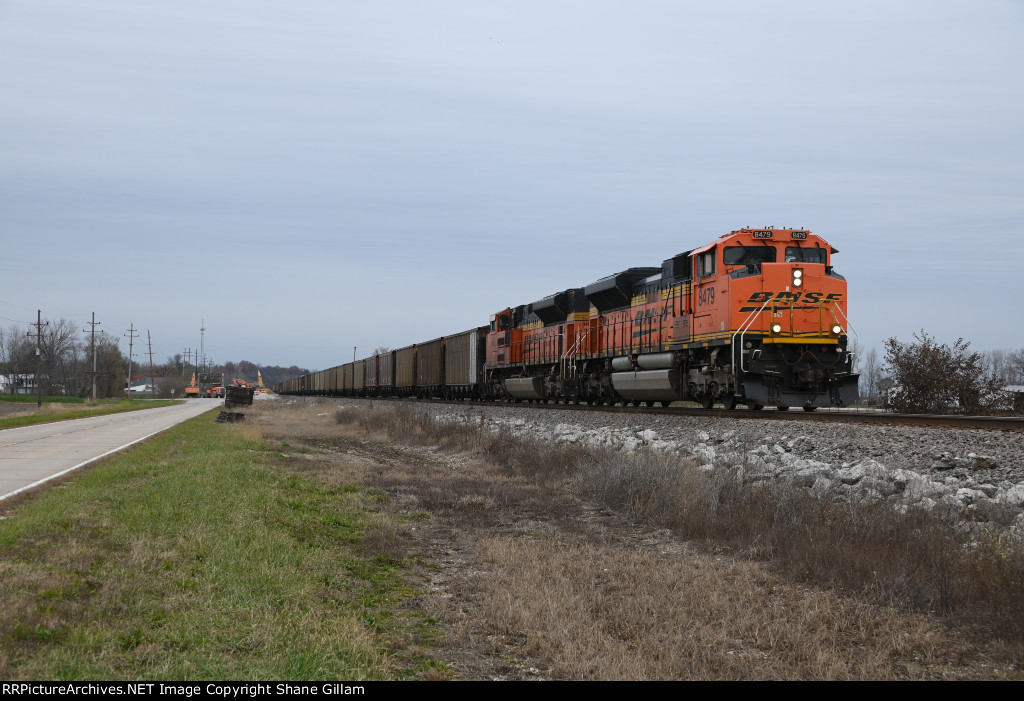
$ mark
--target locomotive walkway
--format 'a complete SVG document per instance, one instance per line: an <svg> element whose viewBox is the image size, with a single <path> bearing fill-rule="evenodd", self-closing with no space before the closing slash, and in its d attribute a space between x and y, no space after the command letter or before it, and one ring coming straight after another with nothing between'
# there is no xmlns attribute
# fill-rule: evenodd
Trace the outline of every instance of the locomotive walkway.
<svg viewBox="0 0 1024 701"><path fill-rule="evenodd" d="M0 500L31 488L126 447L193 417L222 406L224 402L192 398L178 405L0 430Z"/></svg>

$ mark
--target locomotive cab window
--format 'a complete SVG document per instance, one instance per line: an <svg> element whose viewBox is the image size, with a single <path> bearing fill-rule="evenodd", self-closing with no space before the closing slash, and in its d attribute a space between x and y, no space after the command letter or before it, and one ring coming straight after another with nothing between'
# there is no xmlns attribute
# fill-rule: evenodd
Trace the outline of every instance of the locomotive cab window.
<svg viewBox="0 0 1024 701"><path fill-rule="evenodd" d="M699 255L697 263L698 263L698 273L701 277L716 273L715 256L717 250L713 249Z"/></svg>
<svg viewBox="0 0 1024 701"><path fill-rule="evenodd" d="M723 259L723 265L745 265L767 263L772 263L776 262L777 256L776 248L772 246L728 246L724 248Z"/></svg>
<svg viewBox="0 0 1024 701"><path fill-rule="evenodd" d="M825 249L820 248L787 247L785 257L786 262L814 263L823 264L827 264L827 254Z"/></svg>

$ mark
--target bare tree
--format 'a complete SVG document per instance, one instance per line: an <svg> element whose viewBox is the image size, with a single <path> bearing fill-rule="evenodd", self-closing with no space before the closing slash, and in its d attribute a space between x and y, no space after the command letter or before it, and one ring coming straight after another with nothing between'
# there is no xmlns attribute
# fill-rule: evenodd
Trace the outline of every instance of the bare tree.
<svg viewBox="0 0 1024 701"><path fill-rule="evenodd" d="M9 373L24 373L33 372L34 350L33 343L25 330L16 326L12 326L3 334L2 343L2 360Z"/></svg>
<svg viewBox="0 0 1024 701"><path fill-rule="evenodd" d="M1012 384L1017 385L1024 384L1024 348L1008 352L1006 360L1008 384Z"/></svg>
<svg viewBox="0 0 1024 701"><path fill-rule="evenodd" d="M80 331L77 324L65 319L60 319L46 324L41 330L40 348L43 360L43 387L46 394L63 394L77 396L83 392L82 362L83 358L80 352Z"/></svg>
<svg viewBox="0 0 1024 701"><path fill-rule="evenodd" d="M105 398L121 396L125 380L124 359L119 347L117 338L105 332L100 332L97 336L96 341L97 363L97 395Z"/></svg>
<svg viewBox="0 0 1024 701"><path fill-rule="evenodd" d="M987 372L1001 384L1008 384L1009 368L1007 362L1007 351L1000 349L995 349L984 352L983 357Z"/></svg>
<svg viewBox="0 0 1024 701"><path fill-rule="evenodd" d="M866 398L869 403L875 404L879 403L879 384L882 370L877 349L871 348L862 361L860 374L861 382L860 391L862 396Z"/></svg>
<svg viewBox="0 0 1024 701"><path fill-rule="evenodd" d="M7 377L6 386L0 388L0 392L18 393L20 388L25 387L24 380L25 376L34 372L34 345L24 329L16 326L12 326L5 330L0 330L0 373Z"/></svg>

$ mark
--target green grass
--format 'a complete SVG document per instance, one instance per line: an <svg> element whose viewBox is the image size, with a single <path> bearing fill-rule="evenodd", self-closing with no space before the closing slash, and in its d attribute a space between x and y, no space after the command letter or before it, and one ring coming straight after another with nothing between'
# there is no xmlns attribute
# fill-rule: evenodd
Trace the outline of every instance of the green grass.
<svg viewBox="0 0 1024 701"><path fill-rule="evenodd" d="M365 552L361 545L379 517L364 509L362 493L346 484L303 474L243 427L214 424L209 414L190 421L88 471L66 487L47 490L0 521L0 679L382 679L400 677L423 660L398 664L384 652L381 641L397 623L391 608L408 593L398 574L402 564L393 557Z"/></svg>
<svg viewBox="0 0 1024 701"><path fill-rule="evenodd" d="M96 416L168 406L177 402L169 400L148 401L144 402L121 400L101 400L97 405L80 409L68 408L69 402L63 402L56 405L44 404L41 411L33 414L0 418L0 429L13 428L23 426Z"/></svg>
<svg viewBox="0 0 1024 701"><path fill-rule="evenodd" d="M37 403L38 399L36 395L14 394L16 395L0 395L0 402L33 404ZM41 400L45 403L83 404L86 400L82 398L57 395L44 395ZM103 399L98 401L101 403L115 402L120 400Z"/></svg>

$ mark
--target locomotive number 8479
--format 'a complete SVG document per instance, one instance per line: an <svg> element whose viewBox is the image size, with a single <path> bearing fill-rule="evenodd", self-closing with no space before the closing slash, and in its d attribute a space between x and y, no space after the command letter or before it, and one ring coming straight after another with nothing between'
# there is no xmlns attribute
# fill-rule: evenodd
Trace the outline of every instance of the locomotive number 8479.
<svg viewBox="0 0 1024 701"><path fill-rule="evenodd" d="M651 404L690 400L709 408L720 402L729 410L742 403L755 410L770 404L781 409L847 405L856 401L858 380L848 342L847 282L832 266L833 247L807 230L765 228L736 230L709 244L666 259L659 267L630 268L582 287L566 289L530 304L509 307L493 315L489 325L378 355L283 383L278 388L282 393L374 396L469 397L481 399Z"/></svg>

